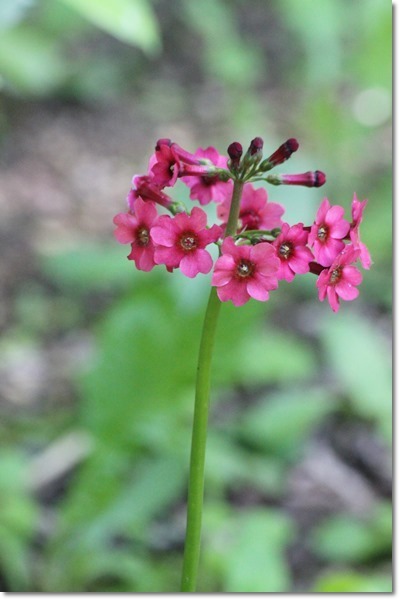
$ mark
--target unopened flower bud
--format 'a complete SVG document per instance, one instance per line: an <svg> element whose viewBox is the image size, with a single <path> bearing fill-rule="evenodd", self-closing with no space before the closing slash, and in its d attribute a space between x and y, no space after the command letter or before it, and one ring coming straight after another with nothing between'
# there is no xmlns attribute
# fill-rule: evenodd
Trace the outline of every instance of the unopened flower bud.
<svg viewBox="0 0 400 600"><path fill-rule="evenodd" d="M229 145L227 151L230 158L230 165L229 163L230 168L236 169L239 167L240 161L243 151L242 145L238 142L234 142Z"/></svg>
<svg viewBox="0 0 400 600"><path fill-rule="evenodd" d="M298 149L299 145L295 138L290 138L283 144L267 159L260 165L260 169L267 170L272 168L286 161Z"/></svg>
<svg viewBox="0 0 400 600"><path fill-rule="evenodd" d="M296 185L308 187L321 187L326 182L326 177L324 173L320 171L310 171L305 173L292 175L271 175L266 178L268 182L274 185L278 185L282 184L287 185Z"/></svg>
<svg viewBox="0 0 400 600"><path fill-rule="evenodd" d="M264 142L263 142L262 138L258 137L256 137L251 141L250 145L249 150L248 150L251 156L253 156L258 153L262 152Z"/></svg>
<svg viewBox="0 0 400 600"><path fill-rule="evenodd" d="M246 168L252 165L258 164L261 161L262 157L263 141L261 137L257 137L252 140L243 160L244 167Z"/></svg>

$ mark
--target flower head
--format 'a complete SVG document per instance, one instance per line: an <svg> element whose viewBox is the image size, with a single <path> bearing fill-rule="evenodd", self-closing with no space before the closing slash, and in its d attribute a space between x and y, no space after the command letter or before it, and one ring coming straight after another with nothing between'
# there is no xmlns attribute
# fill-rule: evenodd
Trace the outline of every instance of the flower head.
<svg viewBox="0 0 400 600"><path fill-rule="evenodd" d="M359 228L362 221L363 216L363 212L367 203L367 200L362 201L358 201L356 194L355 193L352 202L352 221L350 229L350 238L355 247L358 247L360 251L360 261L364 269L369 269L372 263L371 257L368 249L365 244L361 242L359 231Z"/></svg>
<svg viewBox="0 0 400 600"><path fill-rule="evenodd" d="M155 152L151 157L149 163L149 170L152 176L153 183L161 187L172 186L175 184L179 174L179 165L180 167L179 157L176 152L173 144L171 144L170 140L162 139L156 144Z"/></svg>
<svg viewBox="0 0 400 600"><path fill-rule="evenodd" d="M318 290L319 301L323 301L326 296L331 307L334 312L339 311L340 302L340 298L346 301L354 300L359 294L359 290L356 287L362 282L362 275L358 269L352 264L360 257L360 251L351 244L349 244L339 254L335 259L329 269L324 269L320 274L316 283Z"/></svg>
<svg viewBox="0 0 400 600"><path fill-rule="evenodd" d="M179 267L186 276L192 278L199 273L207 273L211 270L213 263L211 255L205 248L208 244L215 242L221 236L221 228L215 224L207 230L207 214L201 209L195 206L189 215L181 213L172 218L167 215L161 216L151 231L151 237L156 246L154 259L157 264L165 264L169 270Z"/></svg>
<svg viewBox="0 0 400 600"><path fill-rule="evenodd" d="M219 176L206 173L202 175L193 175L183 176L182 180L190 189L190 198L199 201L201 205L206 205L211 201L220 202L231 195L233 186L232 181L222 181ZM227 158L219 154L216 149L212 147L204 149L199 148L194 155L196 158L205 163L208 161L216 167L223 169L227 169Z"/></svg>
<svg viewBox="0 0 400 600"><path fill-rule="evenodd" d="M278 288L277 274L279 267L279 260L272 245L266 242L251 246L244 245L236 246L232 238L227 236L222 245L222 254L216 262L212 279L212 285L217 287L217 294L221 301L231 300L235 306L240 306L246 303L251 297L261 301L269 300L269 291Z"/></svg>
<svg viewBox="0 0 400 600"><path fill-rule="evenodd" d="M138 270L149 271L155 266L154 257L154 245L151 239L150 231L158 217L155 205L151 202L145 202L141 198L137 198L133 205L134 212L126 213L120 213L114 217L113 222L117 227L114 233L117 240L122 244L131 244L131 252L128 256L129 261L133 259Z"/></svg>
<svg viewBox="0 0 400 600"><path fill-rule="evenodd" d="M331 265L338 254L345 246L343 240L347 235L349 231L350 225L347 221L343 219L344 212L344 208L337 205L331 206L326 197L321 204L318 210L315 221L311 229L308 240L309 243L313 248L316 260L323 266L327 267Z"/></svg>
<svg viewBox="0 0 400 600"><path fill-rule="evenodd" d="M291 227L286 222L282 226L281 232L278 237L274 240L273 245L276 249L277 255L280 261L280 268L278 274L278 279L284 279L288 281L292 281L295 275L305 273L310 270L309 264L314 258L312 253L306 245L307 243L308 233L303 227L302 222Z"/></svg>
<svg viewBox="0 0 400 600"><path fill-rule="evenodd" d="M238 230L246 229L251 230L263 229L268 230L276 228L282 225L281 217L284 212L284 207L278 203L268 202L268 196L266 190L263 188L256 189L249 183L244 186L240 205L239 216L239 225ZM231 198L226 198L217 208L217 216L225 224L227 223L231 204Z"/></svg>

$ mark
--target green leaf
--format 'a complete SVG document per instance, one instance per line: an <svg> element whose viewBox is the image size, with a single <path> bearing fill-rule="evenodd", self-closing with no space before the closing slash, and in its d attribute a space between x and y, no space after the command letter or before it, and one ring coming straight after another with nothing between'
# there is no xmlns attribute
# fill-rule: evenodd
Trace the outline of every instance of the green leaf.
<svg viewBox="0 0 400 600"><path fill-rule="evenodd" d="M317 553L332 562L357 563L369 560L382 554L391 552L392 540L391 508L389 504L381 504L369 521L345 515L333 516L315 529L312 536L312 545Z"/></svg>
<svg viewBox="0 0 400 600"><path fill-rule="evenodd" d="M266 493L278 495L282 490L284 482L284 467L281 461L275 458L271 458L246 451L226 436L210 431L207 444L207 464L206 473L208 489L213 488L219 490L227 487L250 486Z"/></svg>
<svg viewBox="0 0 400 600"><path fill-rule="evenodd" d="M376 421L382 434L389 440L391 436L391 409L392 395L391 362L389 340L385 340L375 324L348 310L326 319L321 332L323 344L327 354L328 361L335 376L337 385L342 392L348 395L356 412L365 418L372 419Z"/></svg>
<svg viewBox="0 0 400 600"><path fill-rule="evenodd" d="M392 576L378 573L368 574L363 574L351 571L340 571L335 573L330 573L319 578L311 591L318 593L360 593L364 592L369 593L388 593L392 592Z"/></svg>
<svg viewBox="0 0 400 600"><path fill-rule="evenodd" d="M61 60L55 40L51 39L47 34L32 26L22 24L1 32L0 41L0 74L11 87L24 94L35 96L43 96L55 90L64 80L68 73L66 63Z"/></svg>
<svg viewBox="0 0 400 600"><path fill-rule="evenodd" d="M106 244L83 244L78 248L71 249L49 254L41 253L41 262L44 272L64 287L80 291L88 291L95 289L111 288L115 286L129 283L138 275L132 264L123 258L129 253L115 244Z"/></svg>
<svg viewBox="0 0 400 600"><path fill-rule="evenodd" d="M0 467L0 569L13 592L21 592L28 591L31 583L30 558L31 545L34 537L38 514L36 505L27 488L27 466L24 458L10 451L4 451L1 457Z"/></svg>
<svg viewBox="0 0 400 600"><path fill-rule="evenodd" d="M160 48L160 38L158 25L150 4L145 0L59 0L77 11L94 25L102 29L111 35L126 43L137 46L147 53L152 55L158 52Z"/></svg>
<svg viewBox="0 0 400 600"><path fill-rule="evenodd" d="M255 406L248 409L238 427L238 431L248 442L272 453L289 457L298 452L299 445L303 441L325 416L336 409L336 402L325 391L305 389L304 391L296 389L270 395Z"/></svg>
<svg viewBox="0 0 400 600"><path fill-rule="evenodd" d="M237 512L228 523L228 529L226 524L214 541L211 551L220 555L220 567L222 571L222 578L225 592L271 592L280 593L290 590L290 576L285 558L285 549L294 534L291 522L281 513L275 510L257 509L241 514Z"/></svg>
<svg viewBox="0 0 400 600"><path fill-rule="evenodd" d="M239 309L228 304L222 307L213 362L213 373L216 382L230 384L245 383L255 385L267 382L275 382L305 379L313 375L316 369L316 363L314 353L308 344L292 335L280 332L268 325L260 326L261 317L268 314L270 307L262 303L253 302L246 306Z"/></svg>

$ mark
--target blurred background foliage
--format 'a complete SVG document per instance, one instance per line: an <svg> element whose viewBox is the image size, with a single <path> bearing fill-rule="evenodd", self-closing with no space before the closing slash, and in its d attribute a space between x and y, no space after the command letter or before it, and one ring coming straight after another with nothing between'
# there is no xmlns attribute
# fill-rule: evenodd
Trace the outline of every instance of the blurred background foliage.
<svg viewBox="0 0 400 600"><path fill-rule="evenodd" d="M191 281L156 270L148 274L137 272L125 258L127 251L112 240L112 216L122 210L132 174L143 172L157 137L171 137L192 152L199 146L215 145L222 153L231 141L263 136L268 153L289 137L298 137L301 146L286 173L319 168L328 174L325 190L270 189L270 199L285 203L288 221L311 222L323 195L349 209L353 193L369 199L362 234L375 263L364 275L359 301L344 305L337 316L317 301L314 275L282 285L267 304L252 302L240 309L224 304L217 342L207 464L204 535L199 592L389 592L391 588L391 362L391 4L378 0L203 0L2 0L0 7L1 262L0 360L0 579L3 590L14 592L176 592L179 584L185 521L185 500L197 345L210 278L201 276Z"/></svg>

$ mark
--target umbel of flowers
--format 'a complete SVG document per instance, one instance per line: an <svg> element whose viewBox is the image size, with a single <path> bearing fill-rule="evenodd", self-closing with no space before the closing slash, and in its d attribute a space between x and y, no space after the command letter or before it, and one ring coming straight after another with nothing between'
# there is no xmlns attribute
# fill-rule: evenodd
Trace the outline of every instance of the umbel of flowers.
<svg viewBox="0 0 400 600"><path fill-rule="evenodd" d="M298 142L293 138L288 140L267 158L263 158L263 140L255 137L245 154L237 141L228 146L227 157L220 155L213 146L190 153L168 139L159 139L149 161L147 174L133 176L132 186L127 197L128 211L114 216L115 236L120 243L132 245L129 257L141 271L149 271L157 265L163 265L170 272L178 268L189 278L212 272L211 285L216 287L218 296L222 302L231 301L238 307L252 298L262 302L268 300L270 292L277 289L280 280L292 281L295 277L310 272L317 275L316 284L319 300L327 299L333 311L338 311L340 299L347 301L354 300L359 294L357 287L363 278L356 264L360 263L364 269L370 269L371 259L368 250L361 241L359 230L367 200L359 201L355 193L351 205L352 221L344 219L344 207L331 204L325 197L317 212L314 222L306 225L302 223L289 224L283 220L284 208L281 204L270 202L265 187L256 188L253 184L261 181L274 185L297 185L309 187L321 187L325 182L325 175L320 170L293 175L269 173L273 168L285 162L298 148ZM190 199L194 206L187 207L173 199L165 190L174 186L179 178L190 190ZM200 207L211 202L217 203L217 224L208 224L206 212ZM209 250L211 243L218 246L218 257L214 262Z"/></svg>

